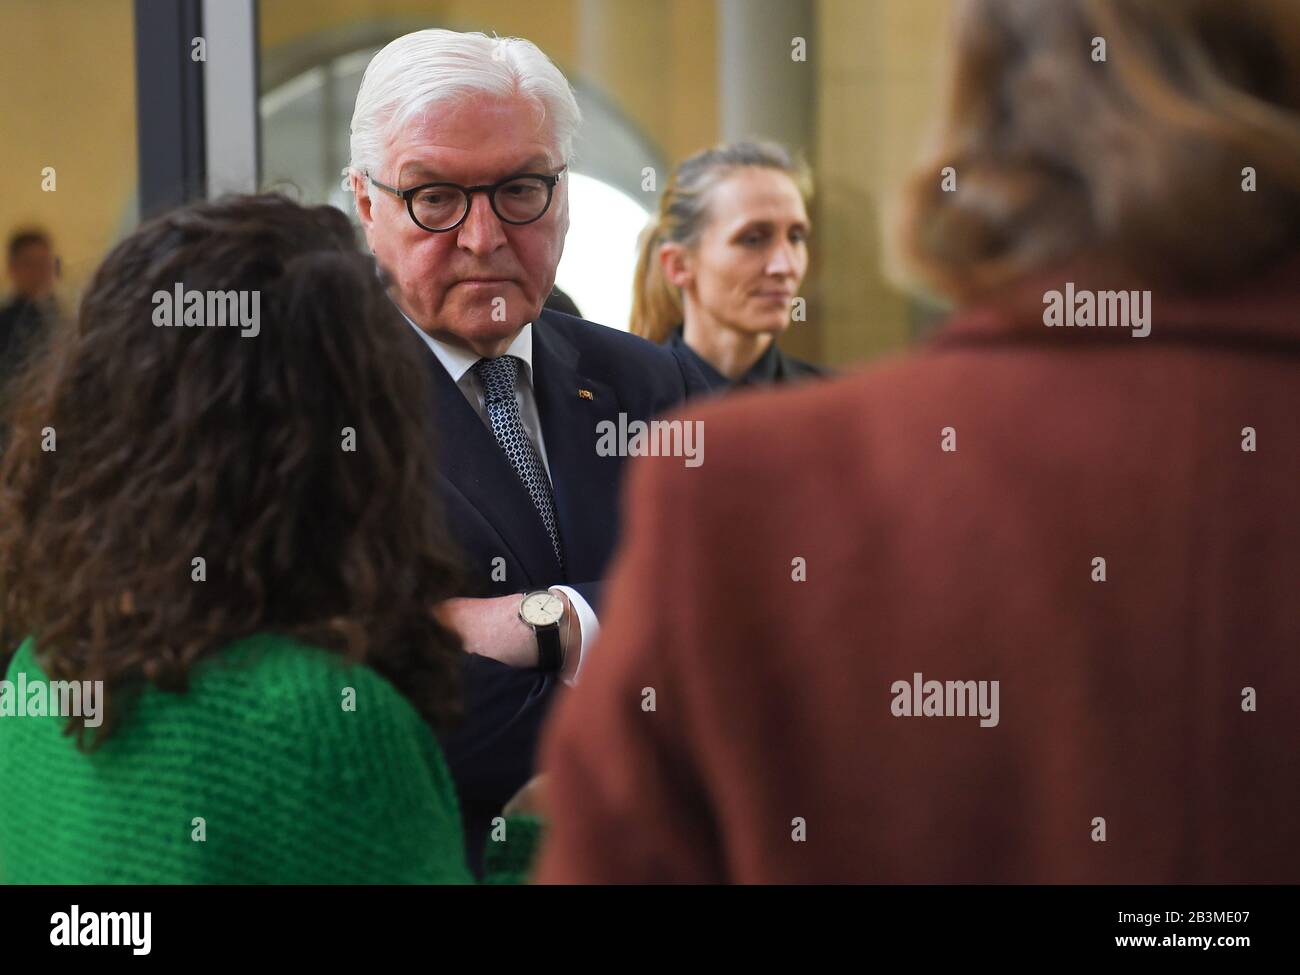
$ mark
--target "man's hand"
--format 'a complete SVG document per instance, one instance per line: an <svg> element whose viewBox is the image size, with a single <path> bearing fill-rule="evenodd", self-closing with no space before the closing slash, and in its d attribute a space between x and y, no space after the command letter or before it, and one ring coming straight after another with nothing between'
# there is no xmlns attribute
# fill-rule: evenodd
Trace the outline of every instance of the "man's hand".
<svg viewBox="0 0 1300 975"><path fill-rule="evenodd" d="M532 628L519 618L519 609L522 593L489 598L455 598L444 601L436 607L435 614L442 623L459 634L466 651L494 659L509 666L520 668L536 668L539 662L536 638ZM566 613L558 628L565 661L560 677L569 678L575 673L580 659L581 625L566 595L552 590L565 603Z"/></svg>
<svg viewBox="0 0 1300 975"><path fill-rule="evenodd" d="M520 594L489 598L452 598L441 603L435 611L441 622L458 633L467 652L486 656L513 667L534 669L538 664L538 653L534 632L519 617Z"/></svg>

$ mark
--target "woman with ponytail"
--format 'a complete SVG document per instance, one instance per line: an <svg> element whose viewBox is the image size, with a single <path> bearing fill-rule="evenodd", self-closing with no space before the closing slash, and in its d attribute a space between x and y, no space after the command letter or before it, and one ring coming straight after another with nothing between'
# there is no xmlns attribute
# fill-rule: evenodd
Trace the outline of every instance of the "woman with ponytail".
<svg viewBox="0 0 1300 975"><path fill-rule="evenodd" d="M79 311L17 382L10 443L0 466L0 617L6 638L7 680L43 701L58 684L80 689L74 710L46 707L0 718L0 878L9 883L340 883L469 881L455 793L435 733L458 717L462 645L430 608L460 590L435 495L430 403L412 339L342 212L263 195L179 208L143 226L112 250L96 273ZM488 869L498 878L519 876L538 828L535 820L511 820L508 843L489 843ZM253 311L253 321L203 320L216 295ZM184 317L159 315L160 299L185 293Z"/></svg>
<svg viewBox="0 0 1300 975"><path fill-rule="evenodd" d="M768 143L740 142L702 151L679 165L662 197L656 217L642 234L635 284L631 331L652 341L677 345L693 359L713 390L764 383L781 383L822 374L820 368L784 355L775 340L790 325L792 306L808 267L808 176L781 147Z"/></svg>

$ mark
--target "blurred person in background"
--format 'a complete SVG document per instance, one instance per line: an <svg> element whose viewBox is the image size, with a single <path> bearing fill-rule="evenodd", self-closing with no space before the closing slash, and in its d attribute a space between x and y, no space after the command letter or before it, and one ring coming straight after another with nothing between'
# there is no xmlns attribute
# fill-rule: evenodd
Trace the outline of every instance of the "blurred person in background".
<svg viewBox="0 0 1300 975"><path fill-rule="evenodd" d="M54 291L57 274L56 260L49 236L40 229L19 230L11 236L7 249L7 270L12 289L11 300L0 309L0 395L5 387L7 378L18 371L22 360L31 350L43 327L53 320L56 314Z"/></svg>
<svg viewBox="0 0 1300 975"><path fill-rule="evenodd" d="M691 357L713 391L758 384L787 382L824 374L822 369L784 354L775 341L791 324L792 307L808 268L810 223L806 209L812 179L805 169L795 165L782 147L769 143L739 142L702 151L679 164L661 198L657 215L641 235L630 330L654 342L665 343Z"/></svg>
<svg viewBox="0 0 1300 975"><path fill-rule="evenodd" d="M919 279L958 307L930 347L846 379L740 403L713 402L697 411L714 446L697 472L646 465L632 472L625 539L610 585L602 646L581 688L560 707L543 747L550 808L567 813L550 836L540 872L544 881L1239 883L1300 881L1297 689L1300 685L1300 437L1300 23L1293 0L968 0L959 6L953 73L937 149L904 192L899 220L901 252ZM1124 290L1128 315L1099 327L1097 298Z"/></svg>
<svg viewBox="0 0 1300 975"><path fill-rule="evenodd" d="M77 322L68 323L16 383L11 444L0 465L0 617L23 644L5 643L6 679L27 692L17 712L10 692L0 715L0 876L7 883L318 883L469 882L457 798L435 733L458 719L461 646L429 607L458 590L458 576L433 482L432 412L421 366L403 353L409 334L342 212L267 195L180 208L141 227L110 252L88 287ZM256 334L159 319L158 294L255 294ZM524 871L539 824L522 815L488 854L488 875L506 881ZM103 694L81 690L78 717L21 710L61 682L103 681Z"/></svg>

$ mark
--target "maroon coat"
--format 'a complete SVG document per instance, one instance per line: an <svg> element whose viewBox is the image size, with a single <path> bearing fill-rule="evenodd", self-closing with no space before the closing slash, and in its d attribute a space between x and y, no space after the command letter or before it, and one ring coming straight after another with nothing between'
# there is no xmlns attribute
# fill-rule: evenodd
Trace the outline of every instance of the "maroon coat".
<svg viewBox="0 0 1300 975"><path fill-rule="evenodd" d="M601 637L579 687L560 707L543 743L553 821L539 876L543 881L1180 882L1300 881L1300 262L1233 292L1184 302L1157 290L1151 335L1136 339L1123 328L1045 328L1041 287L998 309L963 313L928 348L842 380L783 392L736 396L697 410L707 433L703 466L651 458L633 463L628 530L607 595ZM896 716L918 672L924 681L999 681L998 724L984 727L978 717ZM955 430L956 451L942 450L943 427ZM1255 429L1255 451L1243 451L1243 427ZM806 581L793 580L795 558L806 560Z"/></svg>

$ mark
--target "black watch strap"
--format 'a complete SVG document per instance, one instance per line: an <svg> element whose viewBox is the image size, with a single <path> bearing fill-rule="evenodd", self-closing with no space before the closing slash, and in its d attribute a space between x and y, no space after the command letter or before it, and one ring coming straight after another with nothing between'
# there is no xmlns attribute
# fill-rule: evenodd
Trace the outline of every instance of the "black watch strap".
<svg viewBox="0 0 1300 975"><path fill-rule="evenodd" d="M546 672L558 672L562 666L562 651L558 624L552 624L544 626L534 626L538 647L539 669Z"/></svg>

